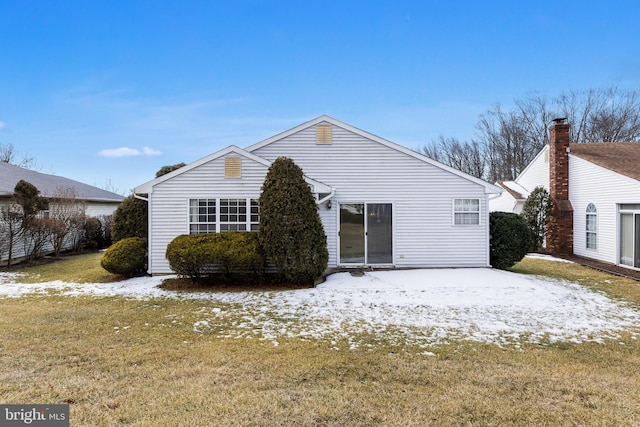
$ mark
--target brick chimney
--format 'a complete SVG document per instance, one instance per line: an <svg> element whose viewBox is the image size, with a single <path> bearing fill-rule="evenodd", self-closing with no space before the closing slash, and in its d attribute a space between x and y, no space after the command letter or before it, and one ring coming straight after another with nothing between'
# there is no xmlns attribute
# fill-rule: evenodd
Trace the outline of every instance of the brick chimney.
<svg viewBox="0 0 640 427"><path fill-rule="evenodd" d="M569 135L570 125L566 123L566 118L553 119L554 124L550 127L549 152L549 191L553 204L553 212L552 217L547 227L547 249L550 253L563 254L573 254L573 209L569 197L569 150L570 140Z"/></svg>

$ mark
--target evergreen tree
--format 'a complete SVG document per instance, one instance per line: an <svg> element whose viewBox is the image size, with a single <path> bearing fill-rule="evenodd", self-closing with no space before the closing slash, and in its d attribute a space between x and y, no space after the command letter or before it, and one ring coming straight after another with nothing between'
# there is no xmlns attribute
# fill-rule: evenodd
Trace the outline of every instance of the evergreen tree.
<svg viewBox="0 0 640 427"><path fill-rule="evenodd" d="M309 186L304 179L302 169L289 158L281 157L274 161L268 172L263 185L260 200L260 240L266 254L276 266L285 280L295 284L310 284L326 270L328 262L328 254L326 238L318 211L318 207Z"/></svg>
<svg viewBox="0 0 640 427"><path fill-rule="evenodd" d="M552 212L552 201L548 191L540 185L533 190L525 201L521 215L524 219L529 227L533 236L533 250L538 250L543 247L546 230L546 227L550 219Z"/></svg>
<svg viewBox="0 0 640 427"><path fill-rule="evenodd" d="M114 213L112 222L111 235L114 243L120 240L131 237L138 237L146 239L148 232L148 211L147 202L136 198L132 194L122 201Z"/></svg>

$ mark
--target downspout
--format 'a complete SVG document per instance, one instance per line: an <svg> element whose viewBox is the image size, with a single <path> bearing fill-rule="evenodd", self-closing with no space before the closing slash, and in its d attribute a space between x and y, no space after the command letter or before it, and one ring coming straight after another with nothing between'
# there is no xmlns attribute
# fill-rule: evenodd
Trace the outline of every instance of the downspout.
<svg viewBox="0 0 640 427"><path fill-rule="evenodd" d="M151 220L150 210L147 208L148 222L148 239L147 237L148 244L148 248L147 253L148 251L147 267L148 265L147 274L153 275L150 271L151 267L151 261L152 253L151 249L152 245ZM147 206L149 209L149 197L146 198L134 193L134 198L147 202Z"/></svg>

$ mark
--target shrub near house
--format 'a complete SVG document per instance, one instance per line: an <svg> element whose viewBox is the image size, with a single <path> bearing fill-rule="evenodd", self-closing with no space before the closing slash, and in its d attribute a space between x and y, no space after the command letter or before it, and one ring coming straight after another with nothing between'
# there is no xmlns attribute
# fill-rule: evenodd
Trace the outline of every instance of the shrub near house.
<svg viewBox="0 0 640 427"><path fill-rule="evenodd" d="M289 158L281 157L275 160L269 169L264 182L260 199L260 240L265 252L274 263L285 280L295 284L310 284L326 270L328 262L328 254L326 237L314 198L308 185L305 181L302 169Z"/></svg>
<svg viewBox="0 0 640 427"><path fill-rule="evenodd" d="M228 278L235 274L251 274L261 276L265 269L265 259L258 240L258 234L254 232L231 232L227 233L217 233L181 235L173 239L167 247L166 255L171 267L179 276L188 278L195 282L203 281L216 274L222 274Z"/></svg>
<svg viewBox="0 0 640 427"><path fill-rule="evenodd" d="M514 265L521 260L527 253L531 247L533 238L530 230L524 219L519 215L514 213L500 212L490 212L490 257L491 267L499 269L506 269Z"/></svg>
<svg viewBox="0 0 640 427"><path fill-rule="evenodd" d="M147 245L147 239L138 237L132 237L118 241L109 247L101 259L101 266L111 273L131 277L139 276L145 274L147 269L147 258L148 254Z"/></svg>
<svg viewBox="0 0 640 427"><path fill-rule="evenodd" d="M280 281L298 285L309 285L326 270L328 259L325 234L314 198L301 170L290 158L279 158L271 165L264 182L260 199L260 223L258 232L234 232L181 235L173 239L167 247L166 256L172 270L182 277L187 277L194 281L202 281L215 274L223 273L227 278L231 275L241 273L262 276L265 271L267 257L277 269L280 276Z"/></svg>

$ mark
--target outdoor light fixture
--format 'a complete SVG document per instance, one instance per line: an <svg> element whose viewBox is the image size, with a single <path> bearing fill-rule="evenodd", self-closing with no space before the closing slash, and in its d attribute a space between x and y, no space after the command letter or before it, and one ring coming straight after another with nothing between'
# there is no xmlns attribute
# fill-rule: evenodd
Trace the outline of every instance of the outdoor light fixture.
<svg viewBox="0 0 640 427"><path fill-rule="evenodd" d="M329 209L330 210L332 206L331 200L329 200L326 205L327 209Z"/></svg>

